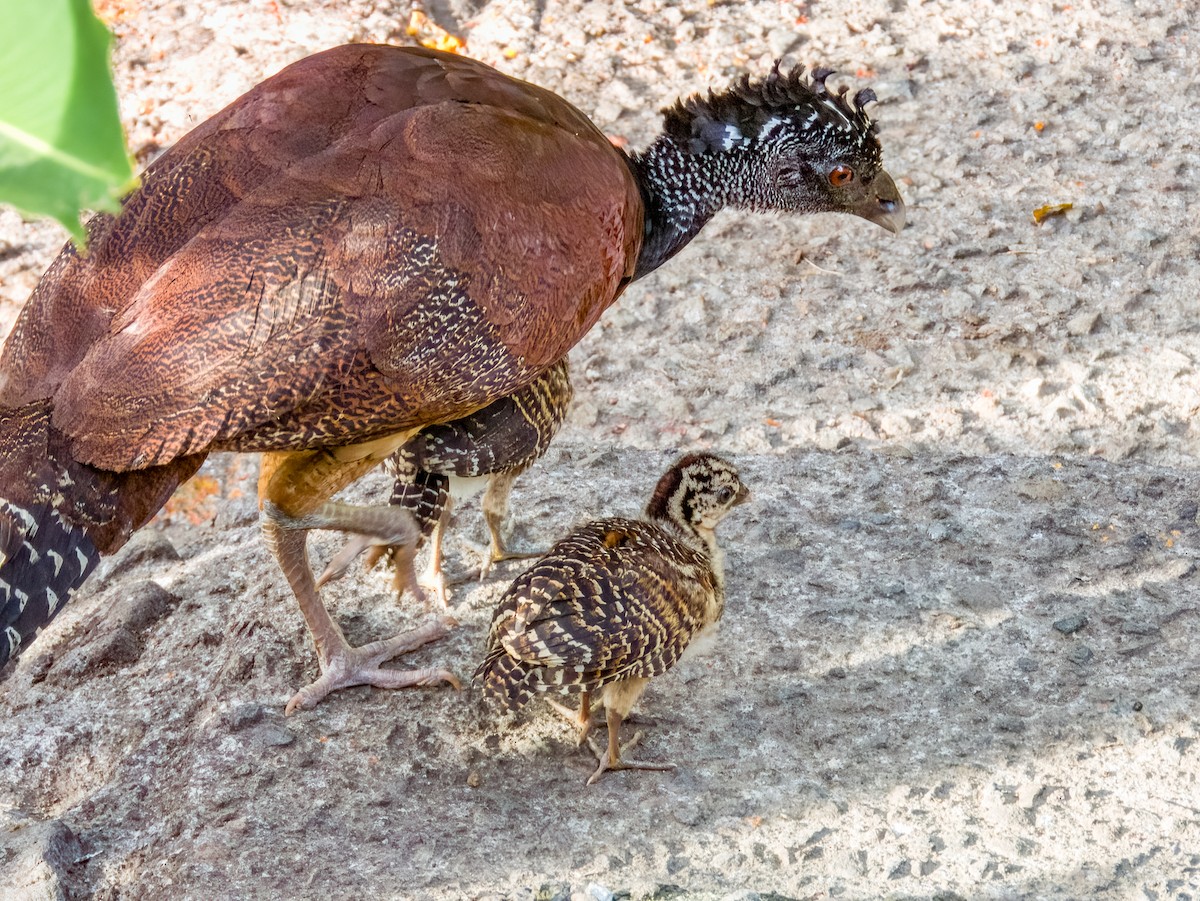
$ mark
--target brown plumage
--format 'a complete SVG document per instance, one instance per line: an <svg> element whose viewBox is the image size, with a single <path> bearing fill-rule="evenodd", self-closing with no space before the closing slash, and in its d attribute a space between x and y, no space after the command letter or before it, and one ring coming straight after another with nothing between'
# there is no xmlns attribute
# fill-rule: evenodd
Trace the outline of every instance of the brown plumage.
<svg viewBox="0 0 1200 901"><path fill-rule="evenodd" d="M453 505L483 488L481 507L489 534L489 546L478 574L483 577L497 561L537 556L530 553L515 553L509 550L502 532L514 481L543 455L567 416L573 392L565 357L527 386L462 419L425 428L389 458L385 465L395 478L390 503L411 512L420 531L417 548L428 538L430 545L430 562L421 584L434 591L444 609L447 605L447 580L442 568L442 544ZM317 585L341 575L360 548L352 542L332 560ZM367 556L368 569L394 549L375 546Z"/></svg>
<svg viewBox="0 0 1200 901"><path fill-rule="evenodd" d="M488 696L515 710L525 705L536 692L582 694L577 720L583 741L591 726L591 693L599 689L607 714L609 742L592 781L608 769L645 765L622 759L617 732L651 678L669 670L695 640L713 628L724 611L723 557L716 543L714 528L732 508L749 495L732 464L708 453L681 458L659 481L643 519L613 518L589 522L560 541L509 587L493 616L485 659L475 674Z"/></svg>
<svg viewBox="0 0 1200 901"><path fill-rule="evenodd" d="M288 710L311 705L338 687L363 683L389 687L454 679L442 669L402 672L380 668L381 661L445 632L441 624L359 649L350 647L320 600L305 548L308 529L337 529L401 548L400 563L415 591L411 553L418 531L410 515L395 507L357 508L329 500L429 425L462 419L523 388L563 358L635 276L651 271L676 252L724 205L804 211L844 210L897 230L904 213L868 121L817 81L774 71L766 80L671 111L668 130L645 153L627 157L566 100L468 59L418 48L349 44L303 59L263 82L190 133L148 168L119 215L93 217L87 255L68 245L44 274L0 354L0 662L15 655L53 616L103 555L117 550L215 450L264 452L260 489L264 535L292 587L316 646L322 677L290 699ZM765 115L729 118L748 103ZM855 169L848 183L832 166Z"/></svg>

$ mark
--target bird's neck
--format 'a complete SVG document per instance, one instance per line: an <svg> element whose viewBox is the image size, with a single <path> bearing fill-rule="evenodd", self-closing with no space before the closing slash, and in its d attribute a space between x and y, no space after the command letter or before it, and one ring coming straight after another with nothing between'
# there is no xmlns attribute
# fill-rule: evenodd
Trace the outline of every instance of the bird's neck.
<svg viewBox="0 0 1200 901"><path fill-rule="evenodd" d="M645 206L645 235L634 278L639 278L654 270L685 246L720 209L747 192L747 155L744 149L698 154L692 153L664 134L644 152L629 158L641 189Z"/></svg>
<svg viewBox="0 0 1200 901"><path fill-rule="evenodd" d="M717 544L715 530L684 521L666 511L657 515L651 511L650 518L680 541L718 566L722 559L721 552Z"/></svg>
<svg viewBox="0 0 1200 901"><path fill-rule="evenodd" d="M724 553L716 542L715 530L698 527L695 532L704 543L706 547L711 567L719 589L723 592L724 588Z"/></svg>

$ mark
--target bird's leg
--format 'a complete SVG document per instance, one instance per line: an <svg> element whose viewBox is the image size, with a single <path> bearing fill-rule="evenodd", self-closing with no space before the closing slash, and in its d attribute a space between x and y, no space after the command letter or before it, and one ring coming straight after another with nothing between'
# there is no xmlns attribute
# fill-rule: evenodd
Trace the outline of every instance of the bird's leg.
<svg viewBox="0 0 1200 901"><path fill-rule="evenodd" d="M449 520L450 506L446 505L429 537L430 557L425 571L415 580L420 587L433 593L443 611L447 611L449 607L447 588L448 582L442 567L443 554L442 550L446 524ZM384 557L393 565L394 573L393 584L398 596L402 596L406 588L410 587L408 575L412 568L415 552L411 546L400 545L396 546L375 544L368 551L363 563L367 569L371 569ZM333 559L317 585L322 585L334 564ZM353 553L349 543L338 555ZM331 574L329 578L339 578L342 571ZM414 592L420 598L421 592Z"/></svg>
<svg viewBox="0 0 1200 901"><path fill-rule="evenodd" d="M588 785L594 784L607 771L627 769L635 769L657 771L666 771L676 768L673 763L657 763L627 759L622 755L634 748L644 735L638 731L631 740L622 746L619 742L619 729L623 717L610 708L607 712L608 744L606 751L602 752L590 741L589 746L596 755L599 763L597 768L587 781Z"/></svg>
<svg viewBox="0 0 1200 901"><path fill-rule="evenodd" d="M481 507L490 536L490 556L485 559L481 575L481 579L494 563L512 559L527 559L541 556L545 551L515 552L508 549L502 530L507 513L512 487L517 476L515 472L496 474L490 479L481 501Z"/></svg>
<svg viewBox="0 0 1200 901"><path fill-rule="evenodd" d="M264 478L259 480L263 511L262 524L264 535L292 588L314 641L322 674L317 681L297 692L288 702L285 712L289 714L299 707L311 708L333 690L363 684L392 688L431 684L443 681L460 688L457 678L444 669L432 668L409 671L382 669L380 663L448 634L451 623L443 619L395 637L353 649L319 597L307 556L307 531L318 527L371 535L374 543L398 545L408 550L407 559L397 559L397 566L405 568L407 581L418 597L422 596L412 565L412 548L417 530L407 512L394 507L368 508L328 502L327 498L378 464L370 458L346 463L318 450L277 455L264 462Z"/></svg>
<svg viewBox="0 0 1200 901"><path fill-rule="evenodd" d="M619 728L644 690L649 679L643 678L629 678L605 686L603 694L608 730L608 747L603 753L590 741L589 746L597 756L599 763L598 767L589 779L587 784L594 784L606 771L624 769L635 769L661 771L674 769L674 763L655 763L626 759L622 755L634 748L643 736L639 731L625 746L619 744Z"/></svg>
<svg viewBox="0 0 1200 901"><path fill-rule="evenodd" d="M593 709L590 691L584 690L581 696L579 710L574 710L550 698L545 698L548 704L578 731L577 744L582 745L587 738L593 723L592 717Z"/></svg>
<svg viewBox="0 0 1200 901"><path fill-rule="evenodd" d="M503 536L503 526L507 513L510 494L518 472L493 474L490 478L481 501L481 507L489 533L489 546L484 550L473 544L471 546L478 549L481 560L480 569L461 572L449 577L449 585L477 579L481 581L488 575L495 563L518 559L529 559L541 556L545 551L516 552L510 551Z"/></svg>
<svg viewBox="0 0 1200 901"><path fill-rule="evenodd" d="M431 553L426 571L417 579L418 584L434 593L444 611L449 608L445 577L442 570L442 543L454 500L446 489L438 490L437 479L448 485L448 478L435 474L420 473L414 468L411 475L414 479L424 477L425 498L418 504L418 513L412 513L413 508L405 503L404 494L400 489L401 481L399 476L390 503L394 507L408 510L421 529L428 529ZM354 557L369 544L364 561L365 569L370 570L381 560L386 559L389 564L393 564L393 584L400 597L409 586L407 554L412 555L422 542L419 533L413 541L398 545L381 544L370 538L360 538L347 543L331 560L318 582L318 587L327 582L341 577Z"/></svg>
<svg viewBox="0 0 1200 901"><path fill-rule="evenodd" d="M448 610L447 579L442 567L443 557L443 541L453 502L449 499L442 509L429 537L430 557L426 570L420 578L421 585L431 591L438 600L443 610Z"/></svg>

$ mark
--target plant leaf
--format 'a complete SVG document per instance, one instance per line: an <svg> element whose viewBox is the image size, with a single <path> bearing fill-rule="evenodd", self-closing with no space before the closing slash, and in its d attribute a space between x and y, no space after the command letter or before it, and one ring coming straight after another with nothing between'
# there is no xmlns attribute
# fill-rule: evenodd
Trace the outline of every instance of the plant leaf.
<svg viewBox="0 0 1200 901"><path fill-rule="evenodd" d="M119 118L116 95L109 69L110 34L94 13L88 0L0 0L0 22L4 23L0 40L0 199L31 215L50 215L59 221L80 241L85 235L79 215L81 209L118 211L120 198L137 186Z"/></svg>

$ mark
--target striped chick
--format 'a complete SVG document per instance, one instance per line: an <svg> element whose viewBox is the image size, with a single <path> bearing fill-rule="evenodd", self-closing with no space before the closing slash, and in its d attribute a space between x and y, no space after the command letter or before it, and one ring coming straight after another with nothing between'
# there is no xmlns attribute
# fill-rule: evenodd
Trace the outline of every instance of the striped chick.
<svg viewBox="0 0 1200 901"><path fill-rule="evenodd" d="M606 711L609 743L589 781L590 785L609 769L664 769L670 766L622 759L640 735L622 749L618 730L651 679L668 671L700 637L712 633L724 610L723 556L715 539L715 527L733 507L750 496L733 465L711 454L685 455L660 480L642 518L612 518L589 522L566 537L513 582L494 613L484 660L474 675L487 696L514 710L523 707L537 691L582 695L578 713L552 702L554 708L577 724L582 744L591 728L591 695L598 691Z"/></svg>

